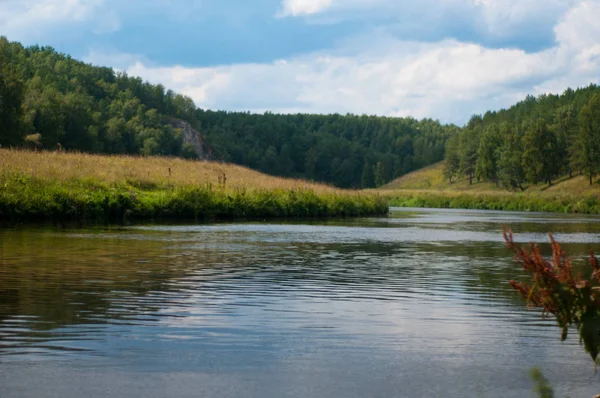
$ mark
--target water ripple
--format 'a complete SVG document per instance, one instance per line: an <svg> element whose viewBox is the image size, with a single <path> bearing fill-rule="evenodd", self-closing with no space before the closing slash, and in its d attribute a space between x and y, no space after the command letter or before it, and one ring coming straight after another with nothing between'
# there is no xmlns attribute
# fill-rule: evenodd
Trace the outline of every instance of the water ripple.
<svg viewBox="0 0 600 398"><path fill-rule="evenodd" d="M272 372L272 364L317 378L309 369L321 369L320 364L333 362L360 380L356 368L366 372L364 383L375 376L353 362L360 358L381 372L392 366L407 385L420 377L409 369L438 373L450 364L484 381L488 368L496 368L499 376L511 374L522 389L527 376L515 376L532 365L542 363L563 368L564 357L579 349L574 339L561 344L553 321L541 317L539 312L526 310L506 281L524 276L504 247L500 231L502 224L511 224L520 241L544 242L549 227L579 261L600 239L599 219L548 216L540 214L449 211L445 212L404 210L395 212L393 218L310 224L227 224L192 226L147 226L112 229L64 230L29 228L0 231L0 362L11 364L79 358L90 366L101 358L106 369L126 368L159 372L251 372ZM581 377L580 370L588 365L583 354L572 371L557 378L571 388ZM500 395L502 376L488 396L518 396L517 392ZM454 375L452 381L467 389L469 378ZM414 395L424 387L420 384L412 389ZM341 381L349 377L331 375Z"/></svg>

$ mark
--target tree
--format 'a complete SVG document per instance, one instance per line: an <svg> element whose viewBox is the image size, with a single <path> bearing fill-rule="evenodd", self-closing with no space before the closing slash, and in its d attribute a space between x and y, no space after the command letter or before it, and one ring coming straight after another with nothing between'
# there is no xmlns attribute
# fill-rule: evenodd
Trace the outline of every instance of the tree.
<svg viewBox="0 0 600 398"><path fill-rule="evenodd" d="M499 151L498 164L498 177L504 187L513 189L518 188L524 191L523 184L525 179L525 175L522 164L522 151L521 140L517 132L512 131L504 137L504 142Z"/></svg>
<svg viewBox="0 0 600 398"><path fill-rule="evenodd" d="M111 154L117 154L125 152L125 147L123 137L126 133L127 127L125 120L119 117L116 117L109 120L106 125L105 142L105 151Z"/></svg>
<svg viewBox="0 0 600 398"><path fill-rule="evenodd" d="M275 169L275 168L277 164L277 152L274 146L269 146L268 148L263 155L263 157L260 165L260 169L263 171L268 173L271 170Z"/></svg>
<svg viewBox="0 0 600 398"><path fill-rule="evenodd" d="M13 65L10 64L8 58L5 53L6 49L5 39L0 37L0 146L12 146L21 144L24 139L21 119L22 115L22 104L24 93L24 87Z"/></svg>
<svg viewBox="0 0 600 398"><path fill-rule="evenodd" d="M552 186L552 181L558 174L564 159L560 159L561 154L557 137L542 119L538 119L535 123L530 123L525 126L525 134L523 138L523 153L522 160L524 172L527 179L530 183L535 184L541 181L545 181Z"/></svg>
<svg viewBox="0 0 600 398"><path fill-rule="evenodd" d="M543 138L542 150L543 156L543 167L542 180L546 182L550 186L552 185L552 181L558 177L566 168L568 161L566 154L566 142L553 130L544 122L539 122L539 125L543 132L542 134Z"/></svg>
<svg viewBox="0 0 600 398"><path fill-rule="evenodd" d="M277 174L285 176L292 176L294 172L295 165L291 157L291 150L289 145L285 144L281 147L278 158Z"/></svg>
<svg viewBox="0 0 600 398"><path fill-rule="evenodd" d="M144 140L142 146L142 155L149 156L157 154L158 150L158 145L154 137L149 137ZM189 147L184 147L183 152L183 157L187 159L191 159L195 158L195 151L192 145Z"/></svg>
<svg viewBox="0 0 600 398"><path fill-rule="evenodd" d="M374 180L376 187L380 187L386 183L385 173L385 169L383 163L380 161L376 163L376 164L373 168L373 169Z"/></svg>
<svg viewBox="0 0 600 398"><path fill-rule="evenodd" d="M562 168L569 173L571 179L573 171L581 169L581 153L575 144L578 130L578 121L572 103L556 109L554 116L554 123L551 127L557 138L558 147L557 150L557 157Z"/></svg>
<svg viewBox="0 0 600 398"><path fill-rule="evenodd" d="M444 177L449 180L450 184L454 183L453 182L453 177L459 172L460 166L460 137L459 133L455 133L457 134L452 135L447 142L446 147L444 167Z"/></svg>
<svg viewBox="0 0 600 398"><path fill-rule="evenodd" d="M582 160L582 169L589 178L590 185L593 185L593 178L600 173L600 93L594 95L586 106L584 106L580 114L580 132L578 136L578 145L581 150Z"/></svg>
<svg viewBox="0 0 600 398"><path fill-rule="evenodd" d="M28 134L37 133L41 134L41 141L44 148L49 149L55 149L59 143L63 140L65 133L65 123L61 109L63 97L54 87L50 86L43 87L43 82L34 80L27 93L23 106L31 121L29 128Z"/></svg>
<svg viewBox="0 0 600 398"><path fill-rule="evenodd" d="M497 125L491 125L493 126L486 127L482 134L478 150L478 156L476 164L476 176L485 180L489 180L498 183L498 170L499 152L502 142L500 130Z"/></svg>
<svg viewBox="0 0 600 398"><path fill-rule="evenodd" d="M189 143L187 143L182 146L182 157L186 159L198 159L198 155L195 148L193 144Z"/></svg>
<svg viewBox="0 0 600 398"><path fill-rule="evenodd" d="M367 188L371 188L375 186L375 183L373 169L373 165L367 160L365 160L362 173L362 185L361 185L363 189Z"/></svg>
<svg viewBox="0 0 600 398"><path fill-rule="evenodd" d="M476 170L477 158L479 146L479 140L481 133L481 127L478 125L474 127L468 127L462 132L460 140L460 172L469 178L470 185L472 185Z"/></svg>

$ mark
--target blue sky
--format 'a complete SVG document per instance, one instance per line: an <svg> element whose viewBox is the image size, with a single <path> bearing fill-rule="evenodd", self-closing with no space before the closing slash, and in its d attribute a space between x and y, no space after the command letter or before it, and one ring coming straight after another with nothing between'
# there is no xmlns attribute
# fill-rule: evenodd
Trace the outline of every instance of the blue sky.
<svg viewBox="0 0 600 398"><path fill-rule="evenodd" d="M530 93L562 92L566 88L598 83L600 76L600 28L595 21L600 14L600 0L262 0L0 0L0 34L25 44L45 44L91 63L116 67L188 95L201 107L214 109L285 112L350 113L437 118L446 122L463 123L471 114L508 106Z"/></svg>

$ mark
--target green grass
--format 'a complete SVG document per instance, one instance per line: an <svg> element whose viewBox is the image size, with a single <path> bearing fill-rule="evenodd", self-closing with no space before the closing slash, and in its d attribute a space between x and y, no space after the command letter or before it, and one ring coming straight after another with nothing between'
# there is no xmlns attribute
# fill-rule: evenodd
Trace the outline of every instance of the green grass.
<svg viewBox="0 0 600 398"><path fill-rule="evenodd" d="M387 202L381 197L373 195L345 195L341 193L318 193L312 190L272 189L249 189L245 188L227 189L210 185L177 187L166 189L144 190L128 184L110 185L94 180L76 180L68 182L43 181L23 175L2 175L0 179L0 219L16 221L55 220L110 221L127 218L136 219L177 218L193 220L243 218L290 218L345 217L385 214L388 210Z"/></svg>
<svg viewBox="0 0 600 398"><path fill-rule="evenodd" d="M589 214L600 214L600 186L596 184L590 186L585 176L575 176L571 178L564 176L554 181L552 186L542 184L526 186L524 191L509 191L490 182L475 182L471 185L466 177L456 180L451 184L443 176L443 163L438 164L413 172L390 183L376 191L390 199L390 205L402 207L447 208L518 211L530 211Z"/></svg>
<svg viewBox="0 0 600 398"><path fill-rule="evenodd" d="M349 217L388 214L388 200L377 194L336 189L327 186L300 181L272 177L237 166L205 162L190 162L177 159L116 157L75 154L37 153L0 150L0 220L9 221L69 220L111 222L126 219L145 219L176 218L188 220ZM227 183L223 183L222 176L227 176Z"/></svg>
<svg viewBox="0 0 600 398"><path fill-rule="evenodd" d="M588 195L577 197L571 196L553 197L530 194L487 194L465 193L433 192L406 192L397 192L392 195L389 202L391 206L404 207L439 208L470 209L515 211L526 211L587 214L600 214L600 201L597 195Z"/></svg>
<svg viewBox="0 0 600 398"><path fill-rule="evenodd" d="M443 161L431 166L418 170L403 176L387 184L379 189L379 191L431 191L481 193L491 193L509 194L514 193L501 186L497 186L494 182L483 181L479 182L473 178L473 184L469 184L469 179L465 177L454 178L452 184L443 175ZM582 196L587 195L600 194L600 183L590 185L587 177L576 174L571 178L567 175L561 176L553 181L551 187L544 183L536 184L524 184L525 193L530 194L537 194L551 196L569 195Z"/></svg>

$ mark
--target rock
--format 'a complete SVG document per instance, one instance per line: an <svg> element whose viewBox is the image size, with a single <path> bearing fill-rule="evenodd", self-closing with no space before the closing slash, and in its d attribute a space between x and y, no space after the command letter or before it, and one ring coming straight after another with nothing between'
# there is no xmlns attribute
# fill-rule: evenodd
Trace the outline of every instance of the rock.
<svg viewBox="0 0 600 398"><path fill-rule="evenodd" d="M207 143L203 135L192 127L189 123L179 119L167 119L167 124L182 131L183 137L183 146L188 144L192 145L199 159L206 160L217 160L213 150Z"/></svg>

